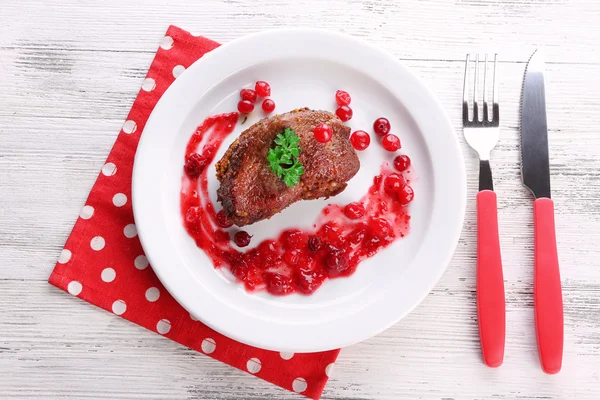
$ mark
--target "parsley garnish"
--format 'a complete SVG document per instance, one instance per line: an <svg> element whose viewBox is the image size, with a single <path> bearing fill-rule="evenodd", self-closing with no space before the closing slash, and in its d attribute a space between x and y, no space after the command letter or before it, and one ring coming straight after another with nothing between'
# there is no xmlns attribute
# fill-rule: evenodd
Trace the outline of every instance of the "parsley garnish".
<svg viewBox="0 0 600 400"><path fill-rule="evenodd" d="M300 182L300 178L304 173L304 169L302 164L298 158L301 151L299 144L300 139L291 128L286 128L283 134L278 134L274 142L276 147L270 149L267 158L271 170L276 174L278 178L282 179L287 186L291 187L296 185Z"/></svg>

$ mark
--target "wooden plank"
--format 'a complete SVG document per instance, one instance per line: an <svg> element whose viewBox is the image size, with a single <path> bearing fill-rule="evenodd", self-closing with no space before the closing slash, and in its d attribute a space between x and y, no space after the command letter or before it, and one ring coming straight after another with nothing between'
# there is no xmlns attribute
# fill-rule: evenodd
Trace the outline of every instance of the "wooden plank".
<svg viewBox="0 0 600 400"><path fill-rule="evenodd" d="M4 106L0 110L0 116L36 118L42 117L124 119L141 85L152 59L152 54L136 52L130 53L99 51L67 51L59 49L20 49L0 50L0 64L8 68L0 83L0 100ZM594 112L598 104L597 94L600 89L600 82L594 78L598 73L598 65L557 63L547 65L549 126L555 130L567 131L578 124L584 124L584 119ZM460 103L464 66L464 52L460 52L460 61L435 61L402 59L408 67L425 80L446 107L456 126L460 126ZM503 126L518 127L518 109L522 79L525 63L501 62L499 72Z"/></svg>
<svg viewBox="0 0 600 400"><path fill-rule="evenodd" d="M2 4L2 17L12 29L4 29L0 38L0 47L4 48L130 51L154 52L158 36L171 24L176 24L195 33L206 35L217 41L226 42L243 35L266 29L297 26L322 28L345 32L364 38L400 57L419 59L460 60L465 50L494 49L510 60L525 61L536 46L548 47L551 62L598 63L600 59L600 50L597 45L600 34L597 22L600 17L600 6L596 0L564 1L550 1L538 0L520 1L504 0L493 2L474 0L451 2L440 0L403 4L390 0L345 1L346 0L288 2L269 0L242 2L238 0L206 0L200 3L151 1L140 2L104 1L91 7L86 3L53 1Z"/></svg>
<svg viewBox="0 0 600 400"><path fill-rule="evenodd" d="M47 398L54 395L64 398L140 398L142 393L156 399L235 399L242 392L247 399L281 399L294 397L249 375L233 369L63 293L43 282L0 281L3 300L0 304L2 319L0 326L0 390L10 398ZM510 399L529 394L544 397L562 396L566 398L595 399L593 389L600 388L595 368L599 341L597 305L589 301L589 292L600 292L600 286L587 287L565 286L566 324L565 368L561 374L552 377L542 374L538 364L531 302L517 303L508 296L506 361L501 369L486 369L481 363L475 316L473 287L460 291L448 291L438 288L406 319L381 335L343 350L324 399L408 399L418 396L423 399L456 398L489 398L493 396ZM526 292L514 291L515 296L531 296L530 288Z"/></svg>

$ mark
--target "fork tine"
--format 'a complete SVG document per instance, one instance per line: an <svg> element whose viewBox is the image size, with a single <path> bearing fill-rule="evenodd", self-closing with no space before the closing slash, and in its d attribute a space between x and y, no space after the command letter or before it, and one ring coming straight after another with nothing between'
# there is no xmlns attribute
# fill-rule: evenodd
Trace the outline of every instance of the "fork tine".
<svg viewBox="0 0 600 400"><path fill-rule="evenodd" d="M468 74L470 59L470 54L466 54L465 71L464 75L463 94L463 123L469 121L469 111L468 88Z"/></svg>
<svg viewBox="0 0 600 400"><path fill-rule="evenodd" d="M494 61L493 84L493 120L498 122L499 118L499 93L498 82L496 74L497 68L497 54L495 54L494 57Z"/></svg>
<svg viewBox="0 0 600 400"><path fill-rule="evenodd" d="M476 122L479 120L478 115L478 95L479 69L478 62L479 64L479 54L476 54L475 61L474 87L473 90L473 121Z"/></svg>
<svg viewBox="0 0 600 400"><path fill-rule="evenodd" d="M486 52L484 62L484 68L483 89L483 120L484 122L488 122L488 112L487 91L487 65L488 57Z"/></svg>

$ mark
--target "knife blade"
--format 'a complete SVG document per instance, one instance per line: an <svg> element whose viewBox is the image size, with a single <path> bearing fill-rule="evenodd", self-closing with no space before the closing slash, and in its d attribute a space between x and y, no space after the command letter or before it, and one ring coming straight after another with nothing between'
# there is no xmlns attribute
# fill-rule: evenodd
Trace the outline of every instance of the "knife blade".
<svg viewBox="0 0 600 400"><path fill-rule="evenodd" d="M523 182L532 192L536 198L551 198L547 128L544 79L544 61L540 52L535 51L528 62L524 78L522 95L521 128L522 174Z"/></svg>
<svg viewBox="0 0 600 400"><path fill-rule="evenodd" d="M523 81L521 111L521 148L522 176L524 185L530 189L534 196L534 301L535 319L538 349L542 368L546 373L553 374L560 371L562 364L563 342L563 302L556 242L554 215L554 204L551 198L548 141L544 79L544 62L542 54L536 50L527 65Z"/></svg>

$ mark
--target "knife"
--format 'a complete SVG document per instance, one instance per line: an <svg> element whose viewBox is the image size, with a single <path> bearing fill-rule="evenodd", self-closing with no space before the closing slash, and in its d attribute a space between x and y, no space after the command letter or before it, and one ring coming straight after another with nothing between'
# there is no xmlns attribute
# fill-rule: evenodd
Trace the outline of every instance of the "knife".
<svg viewBox="0 0 600 400"><path fill-rule="evenodd" d="M562 293L556 242L554 215L554 205L551 199L548 142L544 82L544 65L543 56L537 49L530 58L525 71L522 92L521 115L521 147L523 184L530 189L534 196L534 304L537 339L540 361L544 372L551 374L557 373L561 370L563 347L563 310Z"/></svg>

